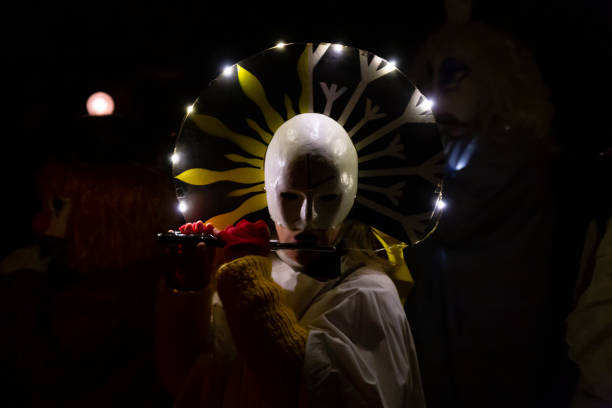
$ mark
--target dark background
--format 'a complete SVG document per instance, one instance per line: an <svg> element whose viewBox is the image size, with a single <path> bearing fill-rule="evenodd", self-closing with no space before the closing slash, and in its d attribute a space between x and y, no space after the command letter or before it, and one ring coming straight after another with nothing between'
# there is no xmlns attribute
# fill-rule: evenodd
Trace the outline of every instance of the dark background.
<svg viewBox="0 0 612 408"><path fill-rule="evenodd" d="M443 0L433 1L375 2L358 6L330 1L311 3L301 2L244 4L232 2L158 5L129 3L90 2L64 7L24 3L6 14L3 31L4 103L5 108L2 171L4 183L4 229L13 232L11 242L3 247L3 253L29 240L29 218L37 207L30 181L38 165L47 157L68 148L74 134L74 123L86 113L85 101L92 92L103 90L114 96L117 115L129 119L139 136L134 143L160 152L162 165L169 167L167 159L187 105L191 104L208 82L218 75L225 64L231 64L271 46L281 39L286 42L317 41L338 42L367 50L386 58L397 58L399 69L406 70L419 45L444 19ZM472 18L509 32L529 47L541 68L545 80L551 90L556 112L553 129L558 151L557 174L567 217L587 219L602 186L592 177L590 166L611 138L608 122L609 112L612 8L609 1L474 1ZM567 232L581 240L582 230Z"/></svg>
<svg viewBox="0 0 612 408"><path fill-rule="evenodd" d="M158 159L154 163L170 174L169 156L185 110L226 64L232 64L279 42L336 42L367 50L388 59L397 58L399 69L406 71L419 46L444 20L443 0L395 2L374 1L364 5L324 2L254 3L248 6L230 1L193 4L116 3L91 1L69 6L24 3L2 11L2 21L3 122L1 166L3 211L0 220L4 233L0 256L33 240L30 221L38 206L32 180L39 165L46 159L71 151L87 162L96 156L96 145L87 139L91 134L77 126L86 114L85 101L92 92L105 91L115 98L116 114L130 130L122 135L136 156ZM586 224L610 203L610 175L602 172L598 154L610 145L612 138L609 124L612 69L612 4L609 0L557 1L479 1L473 2L473 19L509 32L530 48L550 89L555 111L553 122L553 170L557 226L554 267L557 278L554 302L561 322L569 310Z"/></svg>

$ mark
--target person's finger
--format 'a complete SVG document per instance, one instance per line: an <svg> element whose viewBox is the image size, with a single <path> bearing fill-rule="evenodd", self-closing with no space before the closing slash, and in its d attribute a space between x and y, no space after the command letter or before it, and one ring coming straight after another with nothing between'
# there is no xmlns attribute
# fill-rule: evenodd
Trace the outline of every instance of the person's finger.
<svg viewBox="0 0 612 408"><path fill-rule="evenodd" d="M236 227L241 228L250 225L251 223L245 219L241 219L236 225Z"/></svg>
<svg viewBox="0 0 612 408"><path fill-rule="evenodd" d="M253 224L253 228L255 233L259 236L263 238L269 238L270 234L270 231L267 224L262 220L258 220L257 222Z"/></svg>
<svg viewBox="0 0 612 408"><path fill-rule="evenodd" d="M193 224L193 232L197 234L201 234L205 232L204 223L200 220L199 220Z"/></svg>
<svg viewBox="0 0 612 408"><path fill-rule="evenodd" d="M187 235L188 234L192 234L194 232L193 229L193 224L189 223L188 223L184 225L184 229L183 229L182 233Z"/></svg>

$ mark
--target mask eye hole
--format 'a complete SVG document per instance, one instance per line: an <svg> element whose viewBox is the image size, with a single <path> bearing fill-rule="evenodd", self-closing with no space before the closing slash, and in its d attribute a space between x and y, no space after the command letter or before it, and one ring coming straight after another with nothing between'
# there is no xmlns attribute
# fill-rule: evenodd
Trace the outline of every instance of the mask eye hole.
<svg viewBox="0 0 612 408"><path fill-rule="evenodd" d="M470 69L464 62L457 58L449 57L442 62L439 69L439 80L440 86L446 89L451 89L457 87L463 79L465 77L470 74Z"/></svg>
<svg viewBox="0 0 612 408"><path fill-rule="evenodd" d="M329 202L333 201L338 198L338 194L327 194L320 197L320 200L324 202Z"/></svg>
<svg viewBox="0 0 612 408"><path fill-rule="evenodd" d="M281 191L280 196L283 200L296 200L299 198L298 194L289 192L282 192Z"/></svg>
<svg viewBox="0 0 612 408"><path fill-rule="evenodd" d="M51 205L53 210L56 212L60 212L64 206L65 204L64 200L63 200L58 197L53 197L51 201Z"/></svg>

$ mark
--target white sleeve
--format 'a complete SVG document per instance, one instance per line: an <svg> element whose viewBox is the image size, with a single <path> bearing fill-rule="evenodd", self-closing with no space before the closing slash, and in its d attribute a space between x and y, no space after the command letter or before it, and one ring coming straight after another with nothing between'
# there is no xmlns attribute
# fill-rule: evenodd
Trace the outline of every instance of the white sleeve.
<svg viewBox="0 0 612 408"><path fill-rule="evenodd" d="M568 351L571 359L579 365L582 379L589 392L607 401L612 401L612 256L612 217L608 221L606 232L597 250L595 257L595 266L591 283L580 298L576 307L568 317L566 337L569 347Z"/></svg>
<svg viewBox="0 0 612 408"><path fill-rule="evenodd" d="M396 291L391 282L380 284L378 276L374 286L370 276L366 281L366 287L353 285L347 290L336 291L328 296L316 305L322 312L308 324L310 331L306 346L304 379L311 405L317 407L425 407L418 365L408 322Z"/></svg>

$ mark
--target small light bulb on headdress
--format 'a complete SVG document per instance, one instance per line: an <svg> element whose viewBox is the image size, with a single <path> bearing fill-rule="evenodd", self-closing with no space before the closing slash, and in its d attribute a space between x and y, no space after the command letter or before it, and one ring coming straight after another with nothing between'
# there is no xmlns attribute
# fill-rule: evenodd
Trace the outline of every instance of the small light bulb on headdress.
<svg viewBox="0 0 612 408"><path fill-rule="evenodd" d="M426 99L428 98L423 97L423 100L421 104L426 110L431 110L433 107L435 103L435 101L431 99Z"/></svg>
<svg viewBox="0 0 612 408"><path fill-rule="evenodd" d="M228 76L230 76L233 72L233 66L226 66L223 70L223 75Z"/></svg>

